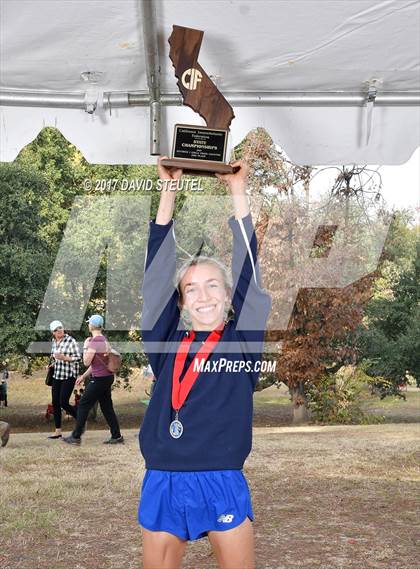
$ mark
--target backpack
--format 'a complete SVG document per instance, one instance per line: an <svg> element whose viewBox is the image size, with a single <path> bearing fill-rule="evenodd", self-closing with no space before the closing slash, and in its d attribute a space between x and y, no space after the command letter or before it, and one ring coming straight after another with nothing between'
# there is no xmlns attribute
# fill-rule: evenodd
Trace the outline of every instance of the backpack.
<svg viewBox="0 0 420 569"><path fill-rule="evenodd" d="M109 345L110 350L105 355L107 356L107 360L106 365L109 371L114 374L118 372L121 366L122 360L122 358L119 352L114 349L110 346Z"/></svg>
<svg viewBox="0 0 420 569"><path fill-rule="evenodd" d="M118 372L121 366L122 360L121 354L117 350L113 349L113 348L106 338L106 347L107 351L103 354L104 358L103 361L107 368L110 373L114 374Z"/></svg>

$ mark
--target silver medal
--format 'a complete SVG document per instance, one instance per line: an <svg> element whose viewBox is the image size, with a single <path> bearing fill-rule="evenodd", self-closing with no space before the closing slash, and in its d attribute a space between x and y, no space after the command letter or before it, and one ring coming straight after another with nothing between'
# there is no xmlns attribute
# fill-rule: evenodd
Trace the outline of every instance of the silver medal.
<svg viewBox="0 0 420 569"><path fill-rule="evenodd" d="M181 422L179 421L178 416L178 412L176 412L175 418L170 424L169 430L170 434L173 438L177 439L181 437L183 433L183 426Z"/></svg>

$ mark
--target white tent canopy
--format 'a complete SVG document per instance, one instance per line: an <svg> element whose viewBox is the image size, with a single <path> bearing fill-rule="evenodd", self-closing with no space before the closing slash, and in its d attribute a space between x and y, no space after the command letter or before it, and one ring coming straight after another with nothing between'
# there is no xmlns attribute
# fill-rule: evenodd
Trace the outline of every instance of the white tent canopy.
<svg viewBox="0 0 420 569"><path fill-rule="evenodd" d="M93 163L146 163L156 161L151 155L150 134L151 101L157 118L160 153L169 153L174 123L204 124L202 119L189 108L181 106L167 40L175 24L205 31L199 62L233 106L236 117L231 126L232 142L236 144L253 128L263 126L297 164L363 163L400 164L408 160L420 141L420 3L416 0L237 0L1 0L0 69L0 160L10 161L46 126L55 126Z"/></svg>

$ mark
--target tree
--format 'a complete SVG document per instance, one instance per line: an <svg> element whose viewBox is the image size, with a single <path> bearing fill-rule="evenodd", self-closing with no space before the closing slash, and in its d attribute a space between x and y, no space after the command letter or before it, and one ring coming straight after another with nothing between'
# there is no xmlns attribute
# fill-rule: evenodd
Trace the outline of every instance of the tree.
<svg viewBox="0 0 420 569"><path fill-rule="evenodd" d="M48 244L52 250L57 250L64 230L73 201L75 196L83 193L82 181L86 174L87 163L76 147L68 142L56 128L47 127L40 131L37 137L21 151L15 161L16 164L39 173L47 183L46 190L43 194L40 206L40 212L47 221L43 227L43 231L41 235Z"/></svg>
<svg viewBox="0 0 420 569"><path fill-rule="evenodd" d="M42 236L47 220L43 211L43 204L48 192L48 185L44 177L34 171L16 164L0 164L0 198L1 205L0 230L0 350L3 358L13 354L24 354L31 340L35 340L37 336L34 330L37 314L47 285L52 263L51 251Z"/></svg>
<svg viewBox="0 0 420 569"><path fill-rule="evenodd" d="M397 213L394 217L384 252L379 277L376 282L373 297L366 309L366 315L359 329L358 343L360 360L365 362L366 372L377 380L377 385L383 396L399 393L398 384L405 383L407 373L420 380L420 363L418 355L420 351L420 318L419 295L420 269L420 243L418 227L409 227L411 219L407 213ZM381 382L382 377L387 381Z"/></svg>
<svg viewBox="0 0 420 569"><path fill-rule="evenodd" d="M4 314L16 314L9 309L15 301L20 308L18 321L1 333L2 347L6 352L22 352L34 335L33 326L46 286L54 258L59 246L76 196L85 194L83 179L92 181L92 194L107 194L96 181L103 179L147 179L157 182L156 166L111 165L89 165L75 146L70 144L56 129L46 128L18 155L14 172L20 172L17 177L4 167L1 191L9 205L3 209L2 234L11 235L12 220L22 220L32 231L18 237L17 242L4 241L2 255L2 278L18 278L21 297L2 284ZM376 275L372 274L342 289L305 288L299 291L287 328L270 330L265 338L272 342L283 341L282 353L269 355L277 361L276 373L261 377L258 389L285 382L289 387L293 402L295 418L306 419L306 386L317 382L319 378L334 374L343 364L354 362L357 354L355 332L364 317L364 307L372 293L372 283ZM296 281L296 271L305 252L302 244L310 221L309 193L312 168L294 164L277 148L263 129L256 129L235 150L235 156L247 159L251 165L250 188L258 218L254 215L259 244L266 249L268 262L263 266L264 284L273 296L273 313L281 311L280 305ZM208 200L195 199L190 194L184 210L186 196L181 192L176 203L175 217L186 215L177 232L181 260L201 248L208 255L221 250L229 261L225 234L219 234L214 219L227 219L230 199L223 185L213 179L200 179ZM367 186L363 181L364 174L375 175L364 168L338 168L336 181L331 190L331 199L323 207L332 208L336 199L341 196L345 201L346 238L352 245L352 256L363 256L364 236L359 230L363 221L354 202L366 199L371 188L373 200L377 204L378 188L375 182ZM107 300L106 289L107 261L104 255L89 303L88 312L105 311ZM407 319L397 339L401 344L388 354L404 354L405 369L414 369L410 359L417 345L414 338L414 324ZM334 227L324 226L317 231L311 254L318 257L327 256L334 233ZM143 366L146 361L144 354L125 354L121 375L128 380L131 366ZM114 222L124 224L130 215L127 206L117 209L105 232L112 234ZM111 341L140 341L139 331L111 332ZM376 352L365 352L364 357L380 358L381 351L389 349L384 340L387 333L382 325ZM267 232L270 226L287 246L284 251L270 251L278 242L272 242ZM394 260L400 255L405 242L401 230L392 241ZM378 334L380 318L373 316L376 305L372 304L369 330ZM82 235L76 244L83 252L90 238L88 232ZM411 284L412 275L398 268L399 282L402 288L406 277ZM158 205L159 192L152 192L152 218ZM400 294L399 299L406 306L414 307L412 301ZM133 238L129 245L133 251L140 248L138 239ZM19 181L22 190L11 189L12 178ZM225 196L226 200L211 204L213 195ZM366 215L370 215L371 204L365 205ZM19 275L13 274L13 265L21 270ZM75 335L82 337L88 332L84 329ZM28 327L20 328L27 315ZM288 207L280 211L279 203ZM120 294L127 295L123 286ZM118 184L112 194L118 193ZM141 189L135 193L147 194ZM24 255L24 246L30 255ZM12 253L13 245L19 249Z"/></svg>
<svg viewBox="0 0 420 569"><path fill-rule="evenodd" d="M313 385L327 375L332 375L345 364L356 361L356 345L352 335L363 318L363 309L371 295L371 286L375 275L371 274L343 288L304 288L299 291L286 329L270 329L266 335L267 341L282 342L282 351L272 356L276 361L276 372L262 377L258 387L260 389L283 382L288 385L293 404L295 422L308 420L306 390L308 385ZM256 228L260 246L265 239L264 284L273 296L272 316L280 320L284 304L292 297L295 284L302 273L302 262L307 254L305 247L305 238L313 222L309 206L310 168L293 165L273 144L266 132L258 130L250 134L239 149L252 165L252 192L263 196L262 210ZM337 206L337 199L344 200L345 229L342 238L346 243L347 254L357 262L365 254L368 235L362 231L363 217L369 213L367 208L356 207L355 201L364 196L363 169L357 168L348 169L344 168L338 170L336 181L331 191L331 198L321 205L327 212ZM327 257L336 228L331 226L319 226L310 255L316 257ZM339 266L329 268L331 272L340 270ZM306 282L311 282L311 274L306 274Z"/></svg>
<svg viewBox="0 0 420 569"><path fill-rule="evenodd" d="M13 165L2 165L2 177L0 181L3 207L2 216L2 237L13 233L13 224L17 227L19 223L32 229L19 237L16 232L13 243L3 244L2 257L2 278L5 284L2 289L4 313L11 325L2 328L1 344L2 352L23 355L30 341L36 339L46 339L47 333L35 334L33 330L38 312L46 290L54 261L76 197L86 194L83 180L90 179L93 189L90 194L104 194L96 180L106 178L112 179L152 177L157 178L154 167L142 166L109 166L88 164L78 149L67 141L56 128L44 128L35 140L23 149ZM103 257L89 303L88 312L104 310L106 305L106 261ZM127 380L130 373L130 366L144 363L145 359L142 354L127 354L119 375ZM139 334L132 332L110 334L112 340L139 340ZM87 233L79 237L79 252L88 251L88 241L93 238ZM87 327L73 335L80 339L87 335ZM12 289L17 278L21 284L16 291ZM123 218L124 210L115 213ZM11 308L17 303L18 312ZM22 304L17 298L19 293L22 297ZM80 265L81 259L74 261Z"/></svg>
<svg viewBox="0 0 420 569"><path fill-rule="evenodd" d="M282 350L276 356L276 382L283 381L288 385L293 403L294 411L294 418L296 422L308 420L306 390L307 386L315 384L324 376L334 374L342 366L355 361L355 345L351 338L351 334L362 320L364 306L370 297L370 292L373 275L368 275L343 288L301 288L298 293L286 330L271 330L267 332L267 339L271 341L282 341ZM291 235L292 247L286 246L280 255L278 250L266 256L274 261L267 263L265 278L266 285L273 293L273 309L279 312L304 272L306 276L306 282L311 282L310 267L302 269L305 237L308 225L300 222L305 216L298 205L283 216L280 212L271 230L282 237L285 245ZM319 227L312 251L315 256L327 256L331 234L329 227ZM347 247L347 257L358 257L360 250L358 244L354 243L352 248ZM328 270L332 273L340 271L340 266L332 265ZM265 245L270 249L271 245L270 241Z"/></svg>

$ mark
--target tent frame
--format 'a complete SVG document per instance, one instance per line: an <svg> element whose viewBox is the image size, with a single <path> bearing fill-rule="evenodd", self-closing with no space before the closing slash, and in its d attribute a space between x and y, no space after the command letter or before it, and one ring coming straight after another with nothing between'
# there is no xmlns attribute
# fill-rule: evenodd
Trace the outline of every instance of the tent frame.
<svg viewBox="0 0 420 569"><path fill-rule="evenodd" d="M0 90L0 106L37 107L80 109L92 114L100 107L111 113L113 109L140 106L148 106L150 110L150 155L160 155L161 106L183 106L183 101L181 95L176 93L161 93L157 83L151 80L149 92L140 91L126 92L111 92L97 93L97 99L92 103L92 92L66 93L47 91L24 91ZM362 107L366 106L399 107L415 106L420 107L420 92L390 92L378 94L370 89L368 93L344 92L238 92L225 92L224 96L234 108L242 106L249 107L259 106L266 107L278 107L282 106L295 107ZM368 121L371 125L371 112Z"/></svg>
<svg viewBox="0 0 420 569"><path fill-rule="evenodd" d="M150 155L160 155L161 106L183 106L183 101L180 93L162 93L160 86L160 70L156 20L156 3L149 0L139 0L144 46L148 91L139 91L123 92L117 91L101 92L97 86L94 72L83 77L90 84L85 92L65 92L4 89L0 91L0 106L37 107L80 109L92 114L99 108L111 113L113 108L124 108L138 106L150 106ZM374 79L357 92L341 91L315 92L295 91L272 91L262 92L246 91L224 92L224 96L233 107L269 106L274 107L286 106L291 107L368 107L371 120L373 106L397 107L420 106L420 91L396 92L379 92Z"/></svg>
<svg viewBox="0 0 420 569"><path fill-rule="evenodd" d="M347 107L364 106L372 98L367 92L333 91L324 92L290 91L262 92L248 91L223 92L224 96L233 106L243 107L264 106L280 106L321 107L326 106ZM86 92L30 91L2 89L0 93L0 106L44 107L87 110ZM135 91L127 92L113 91L103 93L103 106L105 110L135 106L150 106L154 101L166 106L182 106L183 102L180 94L174 93L160 93L159 99L150 96L148 91ZM395 107L420 106L420 92L384 92L376 94L375 101L375 106L388 106Z"/></svg>
<svg viewBox="0 0 420 569"><path fill-rule="evenodd" d="M290 91L269 91L263 92L247 91L223 92L225 98L234 106L242 107L264 106L337 107L357 107L365 106L373 97L367 92L333 91L324 92ZM34 91L2 89L0 93L0 106L42 107L80 109L88 111L86 97L87 92ZM151 106L155 101L165 106L182 106L183 102L180 93L160 93L159 98L152 97L148 91L135 91L127 92L113 91L103 93L103 101L102 106L105 110L135 106ZM374 98L375 106L391 106L395 107L420 106L420 92L386 92L378 93Z"/></svg>

